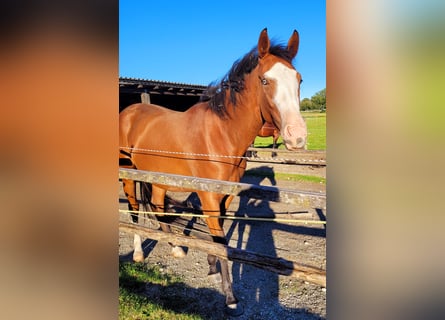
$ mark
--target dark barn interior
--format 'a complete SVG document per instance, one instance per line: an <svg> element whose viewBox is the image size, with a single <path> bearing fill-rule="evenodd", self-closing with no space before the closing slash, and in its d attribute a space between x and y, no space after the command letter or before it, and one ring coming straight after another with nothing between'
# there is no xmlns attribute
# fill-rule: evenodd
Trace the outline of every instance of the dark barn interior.
<svg viewBox="0 0 445 320"><path fill-rule="evenodd" d="M119 78L119 113L128 106L134 103L146 102L163 106L178 111L184 111L199 101L199 99L206 87L207 86L160 81L128 78Z"/></svg>

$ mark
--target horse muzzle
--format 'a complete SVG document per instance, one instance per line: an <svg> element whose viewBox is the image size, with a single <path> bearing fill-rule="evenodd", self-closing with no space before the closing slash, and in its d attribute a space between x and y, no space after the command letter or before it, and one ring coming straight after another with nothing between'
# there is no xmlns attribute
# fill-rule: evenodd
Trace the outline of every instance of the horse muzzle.
<svg viewBox="0 0 445 320"><path fill-rule="evenodd" d="M305 148L307 140L307 131L305 123L303 121L303 125L287 125L284 129L282 135L283 139L286 149L291 150L296 150Z"/></svg>

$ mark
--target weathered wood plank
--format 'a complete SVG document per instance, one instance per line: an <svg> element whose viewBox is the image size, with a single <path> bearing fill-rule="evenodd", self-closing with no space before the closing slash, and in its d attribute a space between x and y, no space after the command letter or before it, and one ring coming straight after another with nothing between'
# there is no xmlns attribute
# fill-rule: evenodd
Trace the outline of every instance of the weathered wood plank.
<svg viewBox="0 0 445 320"><path fill-rule="evenodd" d="M141 94L141 102L146 104L150 104L151 103L150 100L150 95L148 93L144 92L142 93Z"/></svg>
<svg viewBox="0 0 445 320"><path fill-rule="evenodd" d="M154 240L161 241L166 241L175 245L191 247L207 253L212 254L221 258L237 262L249 264L259 268L263 269L283 275L294 277L309 282L326 287L326 272L321 269L284 259L256 253L250 251L234 248L224 245L201 239L193 238L178 234L164 232L125 222L119 222L119 228L123 231L131 233L136 233Z"/></svg>
<svg viewBox="0 0 445 320"><path fill-rule="evenodd" d="M326 162L325 160L313 159L294 159L282 158L278 156L276 157L265 157L260 155L258 158L253 157L246 159L251 162L272 163L286 164L295 165L303 165L322 166L326 166Z"/></svg>
<svg viewBox="0 0 445 320"><path fill-rule="evenodd" d="M248 151L252 151L269 152L274 151L278 153L290 154L295 156L296 157L304 156L311 157L319 157L325 159L326 157L326 151L324 150L296 150L278 149L258 147L250 147L249 146Z"/></svg>
<svg viewBox="0 0 445 320"><path fill-rule="evenodd" d="M119 168L119 178L147 182L155 184L177 187L187 191L198 190L238 196L246 196L250 198L293 204L301 208L317 208L326 209L326 194L313 192L292 190L266 186L261 186L243 183L237 183L212 179L207 179L194 177L155 172L146 171L131 169Z"/></svg>
<svg viewBox="0 0 445 320"><path fill-rule="evenodd" d="M283 163L284 164L311 165L322 166L326 166L326 151L320 150L310 150L292 151L284 149L260 148L256 148L250 147L247 151L253 151L257 152L258 157L249 157L247 161L256 162ZM277 154L276 158L268 156L273 152Z"/></svg>

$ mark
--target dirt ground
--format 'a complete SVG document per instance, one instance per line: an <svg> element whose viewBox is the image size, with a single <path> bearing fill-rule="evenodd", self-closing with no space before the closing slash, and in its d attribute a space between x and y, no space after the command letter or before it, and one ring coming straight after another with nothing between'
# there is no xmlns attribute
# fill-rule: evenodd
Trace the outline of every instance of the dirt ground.
<svg viewBox="0 0 445 320"><path fill-rule="evenodd" d="M326 319L326 288L293 278L283 276L248 265L228 261L232 274L234 292L244 308L244 313L234 319ZM185 284L178 293L178 288L162 288L158 286L148 285L145 294L154 301L170 300L169 306L177 312L196 312L206 319L226 319L231 318L224 313L224 298L220 283L214 283L207 278L208 266L206 253L190 249L184 259L176 259L171 256L169 244L146 239L143 245L147 263L160 266L162 272L179 275ZM287 259L320 268L326 270L326 230L324 225L297 224L251 221L236 221L226 220L224 224L229 246ZM229 208L228 215L247 216L326 220L326 210L303 209L287 204L236 197ZM246 176L241 182L325 193L325 184L306 182L295 182L278 179L263 179L253 176ZM326 177L326 167L319 167L292 165L266 164L249 162L248 169L257 167L277 173L296 173ZM119 252L121 261L131 261L133 236L120 232ZM120 200L120 209L127 209L125 198L121 189ZM198 218L194 225L204 230L207 226ZM184 197L188 194L170 194L174 197ZM179 297L182 302L175 305L175 297ZM129 221L128 217L121 215L121 219Z"/></svg>

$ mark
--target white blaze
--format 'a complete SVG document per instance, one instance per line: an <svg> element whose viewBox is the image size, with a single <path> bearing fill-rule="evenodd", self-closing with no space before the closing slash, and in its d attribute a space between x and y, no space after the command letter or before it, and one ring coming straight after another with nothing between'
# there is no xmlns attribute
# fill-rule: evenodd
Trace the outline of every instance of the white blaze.
<svg viewBox="0 0 445 320"><path fill-rule="evenodd" d="M288 67L279 62L274 64L272 68L265 73L264 76L276 82L276 91L274 96L272 99L277 107L281 117L281 126L280 130L285 144L288 149L302 148L306 143L307 131L306 125L300 113L300 103L298 94L299 88L299 84L296 70Z"/></svg>
<svg viewBox="0 0 445 320"><path fill-rule="evenodd" d="M296 70L290 68L281 63L278 62L269 70L263 75L268 78L273 79L276 83L276 92L273 100L278 108L281 115L282 121L286 122L286 118L299 116L299 107L300 103L298 95L299 84L297 78L297 74Z"/></svg>

